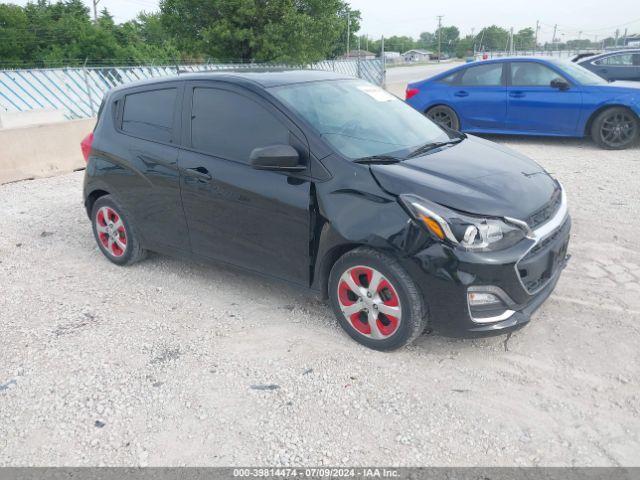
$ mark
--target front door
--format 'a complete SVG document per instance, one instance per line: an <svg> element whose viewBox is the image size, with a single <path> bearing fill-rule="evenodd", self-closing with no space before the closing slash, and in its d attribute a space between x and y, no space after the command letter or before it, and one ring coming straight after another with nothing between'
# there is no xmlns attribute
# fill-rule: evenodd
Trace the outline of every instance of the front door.
<svg viewBox="0 0 640 480"><path fill-rule="evenodd" d="M255 170L248 162L253 149L279 144L289 144L298 150L303 161L307 161L308 149L304 136L286 117L269 103L253 93L239 87L217 86L210 83L189 83L185 94L183 123L185 136L182 143L188 147L181 150L178 162L181 173L182 198L193 252L199 255L223 261L308 286L309 278L310 180L307 173L289 173Z"/></svg>
<svg viewBox="0 0 640 480"><path fill-rule="evenodd" d="M507 90L507 126L509 130L527 133L569 135L576 135L582 104L582 94L579 86L569 82L569 89L561 90L550 85L552 81L559 78L568 81L560 73L546 65L536 62L512 62L510 80Z"/></svg>

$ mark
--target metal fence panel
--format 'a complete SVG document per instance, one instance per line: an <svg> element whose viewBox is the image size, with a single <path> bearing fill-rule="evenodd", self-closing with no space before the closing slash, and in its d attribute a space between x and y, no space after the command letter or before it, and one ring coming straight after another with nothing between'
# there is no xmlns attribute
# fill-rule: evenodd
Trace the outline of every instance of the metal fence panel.
<svg viewBox="0 0 640 480"><path fill-rule="evenodd" d="M96 114L103 96L109 89L124 84L145 79L174 75L189 72L254 70L285 69L306 69L331 71L350 76L360 78L377 85L383 85L385 80L384 62L378 59L370 60L352 59L354 60L326 60L309 65L297 66L282 64L201 64L169 66L159 66L109 67L5 70L0 70L0 110L11 112L19 112L40 109L53 109L63 111L66 117L70 119L88 118Z"/></svg>

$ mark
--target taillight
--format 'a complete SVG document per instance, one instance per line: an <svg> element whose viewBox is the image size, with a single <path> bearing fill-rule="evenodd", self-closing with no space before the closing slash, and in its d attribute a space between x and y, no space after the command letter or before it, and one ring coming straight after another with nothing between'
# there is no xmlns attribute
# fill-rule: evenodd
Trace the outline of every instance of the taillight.
<svg viewBox="0 0 640 480"><path fill-rule="evenodd" d="M83 139L81 143L81 147L82 153L86 162L88 163L89 156L91 151L94 138L94 134L95 133L91 132Z"/></svg>
<svg viewBox="0 0 640 480"><path fill-rule="evenodd" d="M408 100L410 99L416 95L420 92L420 90L416 88L407 88L406 91L406 95L405 99Z"/></svg>

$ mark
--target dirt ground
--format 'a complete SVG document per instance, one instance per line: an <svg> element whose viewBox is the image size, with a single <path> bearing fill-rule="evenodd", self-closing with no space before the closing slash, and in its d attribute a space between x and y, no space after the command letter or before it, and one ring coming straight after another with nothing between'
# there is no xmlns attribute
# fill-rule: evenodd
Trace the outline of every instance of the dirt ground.
<svg viewBox="0 0 640 480"><path fill-rule="evenodd" d="M640 465L640 148L619 152L602 151L583 140L507 139L491 138L533 157L562 181L567 190L574 222L570 252L573 256L554 293L525 328L510 335L468 341L424 334L414 345L393 353L378 353L359 346L340 330L328 306L305 292L225 267L196 264L157 255L128 269L107 263L95 244L81 201L82 173L0 186L0 466L47 465L169 465L173 466L288 465L386 465L579 466Z"/></svg>

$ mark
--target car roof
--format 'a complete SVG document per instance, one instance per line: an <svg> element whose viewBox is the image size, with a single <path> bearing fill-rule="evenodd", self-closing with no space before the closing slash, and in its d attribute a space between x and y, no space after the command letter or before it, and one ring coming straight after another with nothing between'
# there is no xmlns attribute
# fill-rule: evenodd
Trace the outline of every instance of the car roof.
<svg viewBox="0 0 640 480"><path fill-rule="evenodd" d="M611 50L592 55L594 56L589 57L589 60L593 60L597 58L619 54L635 54L640 53L640 49L638 48L627 48L623 49Z"/></svg>
<svg viewBox="0 0 640 480"><path fill-rule="evenodd" d="M113 92L142 86L161 85L170 82L190 80L191 81L222 81L237 84L250 84L264 88L286 85L321 81L346 80L354 78L337 73L315 70L280 70L276 69L266 70L252 70L248 69L240 71L184 73L175 76L157 77L141 81L128 83L114 88Z"/></svg>

